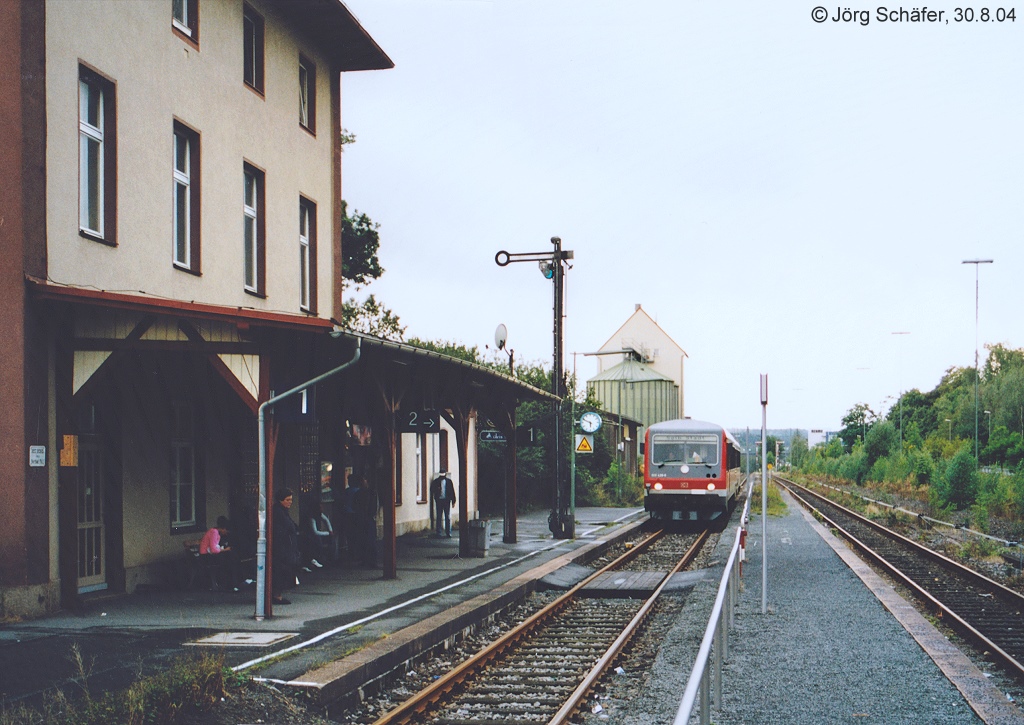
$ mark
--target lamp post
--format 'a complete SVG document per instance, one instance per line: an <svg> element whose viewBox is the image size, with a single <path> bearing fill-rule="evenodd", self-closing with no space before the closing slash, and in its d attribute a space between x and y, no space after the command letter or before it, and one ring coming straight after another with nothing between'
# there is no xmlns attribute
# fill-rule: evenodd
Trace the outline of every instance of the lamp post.
<svg viewBox="0 0 1024 725"><path fill-rule="evenodd" d="M768 540L767 535L767 491L769 483L767 469L767 437L766 416L768 400L768 375L763 373L760 377L760 399L762 410L761 445L761 466L762 508L761 514L762 522L762 595L761 612L763 616L767 611Z"/></svg>
<svg viewBox="0 0 1024 725"><path fill-rule="evenodd" d="M555 538L563 539L574 538L574 520L566 509L562 491L563 481L561 454L561 399L565 396L563 369L563 327L564 273L574 255L572 250L562 250L560 237L552 237L553 251L547 252L512 253L502 250L495 254L496 265L503 267L513 262L537 262L542 274L553 281L554 310L552 391L559 400L553 404L555 418L554 427L554 489L553 506L549 520L549 527Z"/></svg>
<svg viewBox="0 0 1024 725"><path fill-rule="evenodd" d="M903 421L902 410L903 406L902 375L902 345L900 345L899 366L898 374L900 394L899 401L899 431L900 453L903 454ZM911 334L907 331L891 332L892 335L904 336Z"/></svg>
<svg viewBox="0 0 1024 725"><path fill-rule="evenodd" d="M987 417L988 423L988 439L990 442L991 436L991 417L992 413L988 410L985 410L984 413Z"/></svg>
<svg viewBox="0 0 1024 725"><path fill-rule="evenodd" d="M974 264L976 272L976 338L975 361L975 451L976 466L978 464L978 440L979 398L979 367L978 360L979 356L978 333L979 282L978 269L980 264L992 264L994 260L990 259L975 259L971 260L963 260L961 264Z"/></svg>
<svg viewBox="0 0 1024 725"><path fill-rule="evenodd" d="M946 418L945 421L948 425L948 441L951 441L951 422L952 422L950 418Z"/></svg>

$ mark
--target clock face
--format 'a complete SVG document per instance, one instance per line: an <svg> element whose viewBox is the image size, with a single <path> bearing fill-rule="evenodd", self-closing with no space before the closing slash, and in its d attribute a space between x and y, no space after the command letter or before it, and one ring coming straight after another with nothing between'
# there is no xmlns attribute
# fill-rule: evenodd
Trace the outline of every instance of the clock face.
<svg viewBox="0 0 1024 725"><path fill-rule="evenodd" d="M601 426L601 418L599 414L595 412L585 412L580 419L580 425L583 431L589 433L596 432Z"/></svg>

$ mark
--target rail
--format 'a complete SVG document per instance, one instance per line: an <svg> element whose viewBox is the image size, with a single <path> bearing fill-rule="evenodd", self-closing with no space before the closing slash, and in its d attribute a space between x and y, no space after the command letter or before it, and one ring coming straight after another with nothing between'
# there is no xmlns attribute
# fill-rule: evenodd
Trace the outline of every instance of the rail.
<svg viewBox="0 0 1024 725"><path fill-rule="evenodd" d="M674 721L674 725L688 725L699 699L701 725L710 725L710 692L712 679L714 683L714 702L716 707L720 707L722 700L722 685L724 662L728 654L728 632L735 626L734 611L738 597L739 579L739 570L736 564L740 559L740 552L743 546L745 529L748 521L753 487L753 478L748 485L748 492L736 538L725 567L711 615L683 696ZM710 657L714 650L714 658Z"/></svg>

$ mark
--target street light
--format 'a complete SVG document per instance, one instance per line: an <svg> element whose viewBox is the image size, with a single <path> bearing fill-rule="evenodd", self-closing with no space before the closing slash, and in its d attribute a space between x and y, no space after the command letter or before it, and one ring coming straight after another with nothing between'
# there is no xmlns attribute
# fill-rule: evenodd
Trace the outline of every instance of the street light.
<svg viewBox="0 0 1024 725"><path fill-rule="evenodd" d="M900 349L899 362L898 366L899 368L898 373L900 393L899 402L899 430L900 454L903 455L903 421L902 410L903 406L902 375L902 343ZM909 331L901 331L897 332L893 332L890 334L901 336L910 335Z"/></svg>
<svg viewBox="0 0 1024 725"><path fill-rule="evenodd" d="M984 413L987 417L988 421L988 438L990 442L991 436L991 417L992 413L988 410L985 410Z"/></svg>
<svg viewBox="0 0 1024 725"><path fill-rule="evenodd" d="M975 451L976 466L978 464L978 430L979 408L979 369L978 360L979 356L978 335L978 320L979 286L978 269L980 264L992 264L994 260L990 259L976 259L972 260L963 260L961 264L971 264L975 265L976 275L976 339L975 362Z"/></svg>
<svg viewBox="0 0 1024 725"><path fill-rule="evenodd" d="M950 418L946 418L945 421L948 425L948 440L951 441L951 422L952 422Z"/></svg>

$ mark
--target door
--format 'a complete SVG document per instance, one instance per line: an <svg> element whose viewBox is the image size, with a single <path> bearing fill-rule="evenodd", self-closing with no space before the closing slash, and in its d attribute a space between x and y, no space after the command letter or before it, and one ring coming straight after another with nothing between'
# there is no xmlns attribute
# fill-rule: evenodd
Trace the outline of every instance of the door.
<svg viewBox="0 0 1024 725"><path fill-rule="evenodd" d="M103 488L104 474L99 446L94 442L83 440L80 444L78 478L78 592L83 593L106 589L106 563L103 499Z"/></svg>

